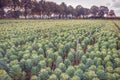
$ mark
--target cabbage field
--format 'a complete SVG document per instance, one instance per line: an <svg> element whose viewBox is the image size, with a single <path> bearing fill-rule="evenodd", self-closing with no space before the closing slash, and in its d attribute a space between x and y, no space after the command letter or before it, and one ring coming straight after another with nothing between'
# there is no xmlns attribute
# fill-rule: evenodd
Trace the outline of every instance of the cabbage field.
<svg viewBox="0 0 120 80"><path fill-rule="evenodd" d="M118 20L0 20L0 80L120 80L120 21Z"/></svg>

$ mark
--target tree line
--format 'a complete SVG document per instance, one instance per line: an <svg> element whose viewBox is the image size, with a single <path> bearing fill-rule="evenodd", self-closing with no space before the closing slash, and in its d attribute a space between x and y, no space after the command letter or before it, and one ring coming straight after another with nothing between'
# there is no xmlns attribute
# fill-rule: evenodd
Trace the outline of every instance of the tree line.
<svg viewBox="0 0 120 80"><path fill-rule="evenodd" d="M0 0L0 18L21 18L19 17L24 16L24 18L86 18L90 17L99 18L105 17L105 15L108 17L112 16L116 17L115 16L114 10L109 10L108 7L104 6L100 6L100 7L94 5L90 7L92 8L86 8L81 5L77 5L74 9L74 7L70 5L67 6L63 1L61 4L56 4L58 3L42 0L38 1L34 0Z"/></svg>

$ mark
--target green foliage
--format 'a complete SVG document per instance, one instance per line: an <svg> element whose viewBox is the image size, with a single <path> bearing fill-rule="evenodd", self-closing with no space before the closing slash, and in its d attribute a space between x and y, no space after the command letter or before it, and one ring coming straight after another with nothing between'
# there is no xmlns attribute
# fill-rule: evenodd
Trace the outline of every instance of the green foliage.
<svg viewBox="0 0 120 80"><path fill-rule="evenodd" d="M12 80L8 74L3 70L0 70L0 80L7 80L5 79L9 80Z"/></svg>
<svg viewBox="0 0 120 80"><path fill-rule="evenodd" d="M41 68L46 68L46 62L43 60L38 63L39 64Z"/></svg>
<svg viewBox="0 0 120 80"><path fill-rule="evenodd" d="M115 67L115 72L119 74L120 74L120 67L116 68Z"/></svg>
<svg viewBox="0 0 120 80"><path fill-rule="evenodd" d="M33 64L31 59L23 60L25 59L21 60L21 64L20 64L23 70L31 72L32 66Z"/></svg>
<svg viewBox="0 0 120 80"><path fill-rule="evenodd" d="M76 54L74 50L72 49L71 49L68 55L68 59L71 61L73 61L75 58L75 54Z"/></svg>
<svg viewBox="0 0 120 80"><path fill-rule="evenodd" d="M114 59L115 61L115 65L116 67L120 67L120 58L116 58Z"/></svg>
<svg viewBox="0 0 120 80"><path fill-rule="evenodd" d="M37 75L39 73L40 69L41 68L36 66L36 67L33 66L31 70L32 74L33 75Z"/></svg>
<svg viewBox="0 0 120 80"><path fill-rule="evenodd" d="M70 78L67 74L63 73L60 75L60 80L69 80Z"/></svg>
<svg viewBox="0 0 120 80"><path fill-rule="evenodd" d="M89 70L96 71L97 69L95 65L91 65L89 68Z"/></svg>
<svg viewBox="0 0 120 80"><path fill-rule="evenodd" d="M29 59L30 58L30 54L28 53L29 54L24 54L23 57L23 59Z"/></svg>
<svg viewBox="0 0 120 80"><path fill-rule="evenodd" d="M17 80L18 79L22 79L22 75L23 76L26 74L22 74L22 70L19 65L12 65L10 69L9 74L13 80L14 79Z"/></svg>
<svg viewBox="0 0 120 80"><path fill-rule="evenodd" d="M113 72L113 68L110 66L111 67L106 67L106 71L109 72Z"/></svg>
<svg viewBox="0 0 120 80"><path fill-rule="evenodd" d="M92 80L93 78L97 76L95 72L93 71L88 71L90 72L85 72L85 76L87 80Z"/></svg>
<svg viewBox="0 0 120 80"><path fill-rule="evenodd" d="M81 59L81 58L84 54L85 53L81 50L79 51L78 52L79 59Z"/></svg>
<svg viewBox="0 0 120 80"><path fill-rule="evenodd" d="M99 79L106 79L107 76L104 70L102 69L98 69L96 73Z"/></svg>
<svg viewBox="0 0 120 80"><path fill-rule="evenodd" d="M81 70L85 70L86 68L85 64L81 63L80 65L79 63L79 67Z"/></svg>
<svg viewBox="0 0 120 80"><path fill-rule="evenodd" d="M59 68L60 68L62 72L65 72L66 71L66 67L64 63L60 63L58 67Z"/></svg>
<svg viewBox="0 0 120 80"><path fill-rule="evenodd" d="M114 78L112 73L107 73L107 79L111 80L115 79Z"/></svg>
<svg viewBox="0 0 120 80"><path fill-rule="evenodd" d="M113 73L113 76L114 80L118 80L120 77L120 75L116 73Z"/></svg>
<svg viewBox="0 0 120 80"><path fill-rule="evenodd" d="M41 48L39 48L38 52L39 56L40 54L44 54L44 50Z"/></svg>
<svg viewBox="0 0 120 80"><path fill-rule="evenodd" d="M41 70L38 76L38 80L47 80L49 77L48 71L45 69L41 69Z"/></svg>
<svg viewBox="0 0 120 80"><path fill-rule="evenodd" d="M86 60L86 67L88 67L92 65L94 65L94 60L93 60L89 58Z"/></svg>
<svg viewBox="0 0 120 80"><path fill-rule="evenodd" d="M119 30L115 28L114 24L109 21L100 20L94 21L90 21L82 20L84 21L74 20L67 20L69 21L59 20L54 21L52 20L45 20L39 21L29 20L25 21L21 20L13 21L15 20L1 20L0 23L0 80L119 80L120 76L120 48L119 41L120 37ZM114 21L115 23L120 24L119 21ZM77 6L77 8L79 7L81 6Z"/></svg>
<svg viewBox="0 0 120 80"><path fill-rule="evenodd" d="M50 58L49 57L46 61L46 65L49 67L53 66L52 65L52 59Z"/></svg>
<svg viewBox="0 0 120 80"><path fill-rule="evenodd" d="M66 71L67 74L71 77L73 77L75 70L73 66L69 66Z"/></svg>
<svg viewBox="0 0 120 80"><path fill-rule="evenodd" d="M64 62L63 61L62 57L60 56L58 56L56 60L56 66L58 67L60 63Z"/></svg>
<svg viewBox="0 0 120 80"><path fill-rule="evenodd" d="M62 72L59 68L56 68L53 73L54 73L59 79Z"/></svg>
<svg viewBox="0 0 120 80"><path fill-rule="evenodd" d="M91 80L101 80L98 78L94 78Z"/></svg>
<svg viewBox="0 0 120 80"><path fill-rule="evenodd" d="M47 50L48 57L52 59L53 61L54 59L54 54L52 50L50 49L51 50Z"/></svg>
<svg viewBox="0 0 120 80"><path fill-rule="evenodd" d="M81 79L77 76L73 76L71 80L79 80Z"/></svg>
<svg viewBox="0 0 120 80"><path fill-rule="evenodd" d="M31 78L31 80L37 80L37 76L35 75L34 74Z"/></svg>
<svg viewBox="0 0 120 80"><path fill-rule="evenodd" d="M58 51L60 56L64 57L65 55L65 50L64 45L61 44L59 50Z"/></svg>
<svg viewBox="0 0 120 80"><path fill-rule="evenodd" d="M86 59L87 59L85 55L83 55L81 59L81 62L85 64L86 63Z"/></svg>
<svg viewBox="0 0 120 80"><path fill-rule="evenodd" d="M69 59L65 59L64 63L66 66L67 69L71 64L71 61Z"/></svg>
<svg viewBox="0 0 120 80"><path fill-rule="evenodd" d="M83 73L84 72L80 69L77 69L74 74L74 75L79 76L79 78L83 79L84 78Z"/></svg>
<svg viewBox="0 0 120 80"><path fill-rule="evenodd" d="M96 55L96 53L92 51L91 52L90 54L89 52L89 58L93 59Z"/></svg>
<svg viewBox="0 0 120 80"><path fill-rule="evenodd" d="M56 75L54 74L51 75L51 77L50 75L48 80L58 80Z"/></svg>

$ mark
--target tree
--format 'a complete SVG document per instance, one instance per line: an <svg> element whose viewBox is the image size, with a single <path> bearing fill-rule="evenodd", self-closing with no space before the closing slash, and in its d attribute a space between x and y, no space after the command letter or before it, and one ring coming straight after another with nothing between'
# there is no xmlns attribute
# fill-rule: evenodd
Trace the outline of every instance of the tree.
<svg viewBox="0 0 120 80"><path fill-rule="evenodd" d="M60 5L62 18L67 18L67 6L63 1Z"/></svg>
<svg viewBox="0 0 120 80"><path fill-rule="evenodd" d="M115 13L114 10L109 11L108 7L104 6L100 6L100 7L93 5L90 9L82 7L81 5L77 5L76 8L72 8L74 7L70 5L68 7L63 1L60 5L55 3L56 2L53 2L42 0L37 1L39 0L0 0L0 18L3 18L5 13L4 9L6 9L6 7L10 9L8 12L7 14L6 12L6 16L9 16L11 18L19 18L20 15L24 15L26 19L28 15L32 15L35 19L35 16L33 15L37 15L36 17L38 18L40 15L42 19L44 17L47 15L50 18L53 13L53 17L56 18L71 18L75 17L79 18L83 17L81 18L87 18L87 17L89 14L90 12L93 16L91 17L104 17L105 14L110 16L115 17Z"/></svg>
<svg viewBox="0 0 120 80"><path fill-rule="evenodd" d="M43 18L43 15L46 14L46 6L47 8L46 3L44 0L42 0L38 2L35 0L33 1L32 1L31 5L32 3L32 7L31 11L32 15L36 15L35 14L42 16L40 17Z"/></svg>
<svg viewBox="0 0 120 80"><path fill-rule="evenodd" d="M31 0L21 0L21 8L24 9L24 15L26 19L29 12L30 13L32 7L32 3Z"/></svg>
<svg viewBox="0 0 120 80"><path fill-rule="evenodd" d="M70 5L69 5L67 9L68 9L67 13L68 15L71 14L73 16L75 12L73 11L75 11L73 7Z"/></svg>
<svg viewBox="0 0 120 80"><path fill-rule="evenodd" d="M19 18L20 13L19 12L21 11L15 9L18 8L19 8L20 4L20 1L18 0L5 0L5 2L4 2L6 7L8 7L12 10L10 10L12 14L11 18L14 17L15 18Z"/></svg>
<svg viewBox="0 0 120 80"><path fill-rule="evenodd" d="M108 7L102 6L100 6L98 13L98 17L104 17L105 13L107 16L109 11Z"/></svg>
<svg viewBox="0 0 120 80"><path fill-rule="evenodd" d="M103 10L99 10L98 12L98 16L99 18L103 18L104 16L104 11Z"/></svg>
<svg viewBox="0 0 120 80"><path fill-rule="evenodd" d="M13 3L11 5L13 8L15 12L16 7L20 6L20 4L19 0L14 0L10 1Z"/></svg>
<svg viewBox="0 0 120 80"><path fill-rule="evenodd" d="M3 18L4 12L4 8L7 4L7 0L0 0L0 18Z"/></svg>
<svg viewBox="0 0 120 80"><path fill-rule="evenodd" d="M57 4L56 3L55 12L56 14L60 14L61 12L61 7Z"/></svg>
<svg viewBox="0 0 120 80"><path fill-rule="evenodd" d="M0 9L4 8L7 4L8 0L0 0Z"/></svg>
<svg viewBox="0 0 120 80"><path fill-rule="evenodd" d="M41 3L44 3L40 1L38 2L35 0L36 1L32 1L32 7L31 12L34 18L34 15L37 15L42 16L43 11L44 11L43 7Z"/></svg>
<svg viewBox="0 0 120 80"><path fill-rule="evenodd" d="M99 7L95 6L93 6L90 8L90 12L95 16L96 16L99 10Z"/></svg>
<svg viewBox="0 0 120 80"><path fill-rule="evenodd" d="M114 10L110 10L109 15L111 17L115 17L116 16Z"/></svg>
<svg viewBox="0 0 120 80"><path fill-rule="evenodd" d="M108 7L104 6L100 6L100 10L101 10L105 13L103 14L107 14L107 16L109 11Z"/></svg>
<svg viewBox="0 0 120 80"><path fill-rule="evenodd" d="M42 19L45 11L45 2L46 1L42 0L40 1L39 1L40 13Z"/></svg>
<svg viewBox="0 0 120 80"><path fill-rule="evenodd" d="M20 6L20 1L18 0L12 0L14 12L14 16L13 17L15 18L19 18L20 12L19 10L15 10L17 9L15 8Z"/></svg>
<svg viewBox="0 0 120 80"><path fill-rule="evenodd" d="M86 18L89 14L90 10L88 8L84 8L84 18L86 15Z"/></svg>
<svg viewBox="0 0 120 80"><path fill-rule="evenodd" d="M45 13L49 16L53 13L57 13L58 12L56 8L57 4L56 6L56 3L52 2L46 2L45 5Z"/></svg>
<svg viewBox="0 0 120 80"><path fill-rule="evenodd" d="M36 14L40 15L41 9L40 5L37 1L33 1L32 4L32 6L31 13L34 19L34 15Z"/></svg>
<svg viewBox="0 0 120 80"><path fill-rule="evenodd" d="M80 5L79 4L76 8L77 16L78 18L81 17L79 18L83 17L84 13L84 8Z"/></svg>

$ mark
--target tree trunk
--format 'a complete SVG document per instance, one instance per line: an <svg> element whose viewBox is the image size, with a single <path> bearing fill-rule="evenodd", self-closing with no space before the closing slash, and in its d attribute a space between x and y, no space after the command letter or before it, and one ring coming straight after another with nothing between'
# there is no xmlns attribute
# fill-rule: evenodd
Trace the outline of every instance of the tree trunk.
<svg viewBox="0 0 120 80"><path fill-rule="evenodd" d="M41 19L43 19L43 12L41 10Z"/></svg>
<svg viewBox="0 0 120 80"><path fill-rule="evenodd" d="M4 12L3 8L1 8L0 11L0 18L3 18Z"/></svg>
<svg viewBox="0 0 120 80"><path fill-rule="evenodd" d="M16 20L16 13L15 12L16 8L15 1L13 1L13 7L14 13L13 11L13 16Z"/></svg>
<svg viewBox="0 0 120 80"><path fill-rule="evenodd" d="M24 14L25 20L27 17L27 8L25 6L25 10Z"/></svg>

